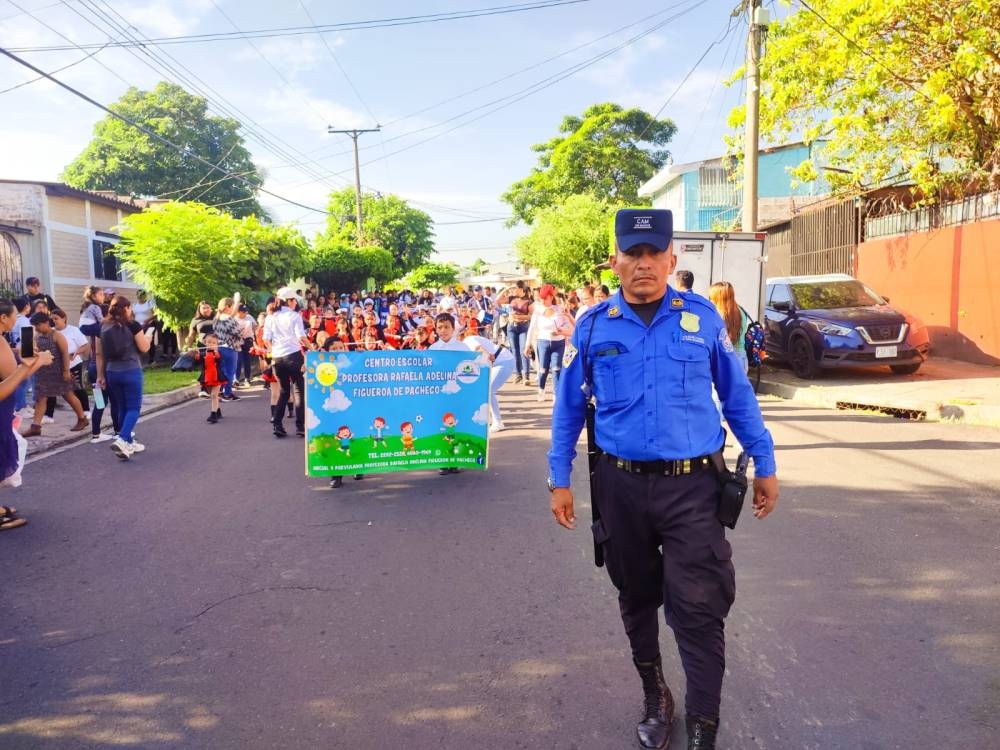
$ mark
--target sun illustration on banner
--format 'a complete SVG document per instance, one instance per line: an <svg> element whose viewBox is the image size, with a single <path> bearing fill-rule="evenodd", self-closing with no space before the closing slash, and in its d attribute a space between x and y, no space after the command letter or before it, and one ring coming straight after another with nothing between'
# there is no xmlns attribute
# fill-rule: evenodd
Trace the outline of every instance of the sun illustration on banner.
<svg viewBox="0 0 1000 750"><path fill-rule="evenodd" d="M339 372L337 367L333 362L325 361L321 360L315 367L310 366L307 371L309 376L307 380L309 386L318 383L323 388L330 388L336 383Z"/></svg>

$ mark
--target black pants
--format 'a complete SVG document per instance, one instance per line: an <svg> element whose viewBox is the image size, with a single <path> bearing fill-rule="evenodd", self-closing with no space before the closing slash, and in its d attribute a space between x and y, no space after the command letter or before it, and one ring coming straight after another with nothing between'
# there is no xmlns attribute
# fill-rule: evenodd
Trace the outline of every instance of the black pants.
<svg viewBox="0 0 1000 750"><path fill-rule="evenodd" d="M672 628L687 679L686 712L712 720L718 717L725 662L724 620L735 597L735 578L730 546L717 519L716 510L720 490L717 475L712 470L676 477L625 473L602 458L597 467L598 499L601 521L594 531L596 539L603 543L607 572L618 591L621 616L636 660L651 661L659 654L657 610L663 605L666 623Z"/></svg>
<svg viewBox="0 0 1000 750"><path fill-rule="evenodd" d="M237 380L242 379L248 381L253 377L252 363L253 359L250 351L253 345L253 339L243 339L241 348L239 354L236 376Z"/></svg>
<svg viewBox="0 0 1000 750"><path fill-rule="evenodd" d="M294 390L295 418L296 430L304 431L305 418L304 391L304 375L302 371L304 358L300 351L290 355L273 358L273 365L274 373L280 387L280 393L275 409L275 416L274 427L275 431L283 430L283 420L286 408Z"/></svg>

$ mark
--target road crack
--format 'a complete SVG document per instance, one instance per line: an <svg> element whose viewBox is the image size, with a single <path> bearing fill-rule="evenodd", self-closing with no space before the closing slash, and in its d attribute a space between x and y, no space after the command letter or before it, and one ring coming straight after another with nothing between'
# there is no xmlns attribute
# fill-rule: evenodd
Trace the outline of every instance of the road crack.
<svg viewBox="0 0 1000 750"><path fill-rule="evenodd" d="M226 597L210 604L192 617L188 623L175 630L174 635L179 634L193 626L199 618L216 608L229 602L263 593L282 591L317 592L326 593L336 593L335 589L313 586L296 586L287 585L283 586L276 586L264 587Z"/></svg>

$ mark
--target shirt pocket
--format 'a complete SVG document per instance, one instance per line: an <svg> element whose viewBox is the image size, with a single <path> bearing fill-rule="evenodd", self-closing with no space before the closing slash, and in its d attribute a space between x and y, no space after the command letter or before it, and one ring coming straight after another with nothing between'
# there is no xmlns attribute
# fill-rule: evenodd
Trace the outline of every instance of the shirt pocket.
<svg viewBox="0 0 1000 750"><path fill-rule="evenodd" d="M617 341L592 345L589 356L591 362L594 391L598 403L605 407L614 407L626 404L629 399L629 386L627 378L627 360L628 348Z"/></svg>
<svg viewBox="0 0 1000 750"><path fill-rule="evenodd" d="M710 397L712 381L710 358L711 354L710 349L704 341L697 341L694 336L686 338L682 337L669 343L667 349L668 355L674 362L679 364L680 368L683 372L682 384L685 397Z"/></svg>

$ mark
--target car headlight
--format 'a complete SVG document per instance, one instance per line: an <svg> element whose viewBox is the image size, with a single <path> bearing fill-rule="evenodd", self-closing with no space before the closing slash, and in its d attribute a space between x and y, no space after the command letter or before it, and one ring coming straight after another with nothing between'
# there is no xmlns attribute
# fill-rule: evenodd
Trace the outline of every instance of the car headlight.
<svg viewBox="0 0 1000 750"><path fill-rule="evenodd" d="M809 324L822 334L827 335L847 337L851 335L855 332L853 328L849 328L832 323L823 321L809 321Z"/></svg>

